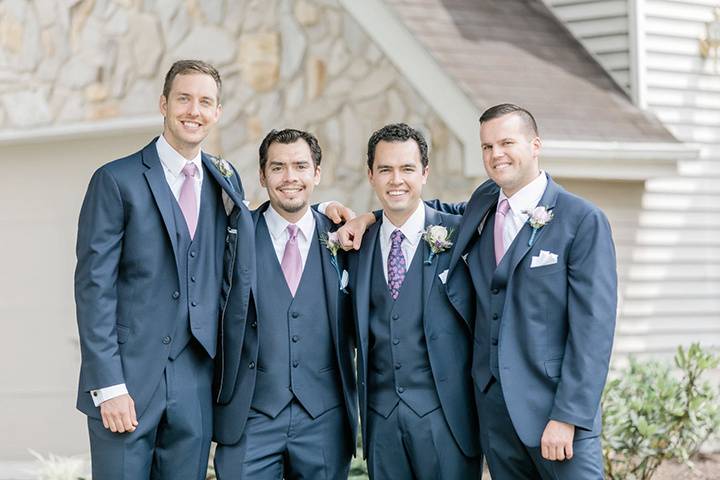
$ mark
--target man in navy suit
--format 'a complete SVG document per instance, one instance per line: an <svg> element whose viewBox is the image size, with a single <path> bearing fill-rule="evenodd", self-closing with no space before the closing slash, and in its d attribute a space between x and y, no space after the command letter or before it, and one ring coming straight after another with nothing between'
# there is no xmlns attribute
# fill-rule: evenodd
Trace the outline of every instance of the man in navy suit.
<svg viewBox="0 0 720 480"><path fill-rule="evenodd" d="M241 479L347 479L351 456L354 452L357 427L356 387L353 367L354 337L350 299L346 289L348 275L343 257L328 245L328 237L334 228L329 219L308 207L311 193L320 180L321 150L316 138L307 132L289 129L270 132L262 142L259 153L260 181L267 190L270 201L251 213L254 230L254 249L235 238L244 212L236 209L231 213L226 250L220 361L217 367L217 403L215 412L216 470L220 480ZM250 299L246 294L247 270L243 250L251 250L257 273L248 280L252 283Z"/></svg>
<svg viewBox="0 0 720 480"><path fill-rule="evenodd" d="M600 439L601 420L600 401L608 370L616 315L616 261L610 226L604 214L593 204L564 190L539 168L540 138L535 120L527 110L512 104L500 104L485 111L480 119L480 134L485 170L492 181L479 187L468 202L449 266L448 281L470 269L476 296L475 342L473 368L482 447L493 479L603 479Z"/></svg>
<svg viewBox="0 0 720 480"><path fill-rule="evenodd" d="M82 358L77 405L88 417L93 479L205 479L212 428L212 379L216 342L224 240L227 219L221 193L225 189L237 198L242 198L242 187L230 164L201 152L200 145L220 116L221 79L215 68L203 62L186 60L175 62L167 73L159 106L164 118L163 134L136 153L102 166L92 177L80 212L75 279L75 293Z"/></svg>
<svg viewBox="0 0 720 480"><path fill-rule="evenodd" d="M464 265L458 266L452 279L447 277L451 245L461 217L440 213L421 203L422 188L428 176L427 144L420 133L405 124L387 125L374 133L368 143L368 178L383 208L382 218L369 229L363 238L362 249L350 257L350 281L358 339L357 365L364 448L371 479L479 479L481 462L470 372L474 310L469 273ZM428 232L439 245L434 252L423 231Z"/></svg>

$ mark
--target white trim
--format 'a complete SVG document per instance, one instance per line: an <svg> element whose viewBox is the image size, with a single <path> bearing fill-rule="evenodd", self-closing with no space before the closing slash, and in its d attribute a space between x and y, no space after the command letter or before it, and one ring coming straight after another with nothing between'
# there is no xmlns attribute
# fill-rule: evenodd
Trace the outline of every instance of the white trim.
<svg viewBox="0 0 720 480"><path fill-rule="evenodd" d="M630 54L631 86L631 93L633 101L640 109L647 110L646 54L645 44L646 40L645 19L645 0L629 0L629 13L628 17Z"/></svg>
<svg viewBox="0 0 720 480"><path fill-rule="evenodd" d="M361 26L382 51L458 138L463 146L465 176L477 176L477 148L479 148L479 121L480 111L473 101L444 70L397 17L394 11L380 0L338 0L345 9ZM481 171L483 162L479 162Z"/></svg>
<svg viewBox="0 0 720 480"><path fill-rule="evenodd" d="M697 160L700 153L698 149L679 143L661 143L570 141L544 140L540 156L541 167L555 177L627 180L644 180L666 175L673 176L677 174L677 162L685 160Z"/></svg>
<svg viewBox="0 0 720 480"><path fill-rule="evenodd" d="M44 127L22 130L0 130L0 146L6 146L33 143L43 143L66 140L74 140L84 138L95 138L149 132L153 132L159 135L163 127L163 118L158 114L144 116L120 118L82 123L77 123L59 126Z"/></svg>

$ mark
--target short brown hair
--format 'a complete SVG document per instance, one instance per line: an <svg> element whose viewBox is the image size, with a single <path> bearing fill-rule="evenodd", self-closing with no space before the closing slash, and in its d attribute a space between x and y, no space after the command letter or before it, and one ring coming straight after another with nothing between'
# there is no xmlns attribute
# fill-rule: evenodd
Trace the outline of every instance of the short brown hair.
<svg viewBox="0 0 720 480"><path fill-rule="evenodd" d="M264 171L268 158L267 156L269 148L273 143L288 144L292 144L299 140L304 140L310 148L312 158L315 168L319 167L321 162L322 152L317 138L311 133L295 129L290 129L276 130L272 129L263 140L259 148L259 168Z"/></svg>
<svg viewBox="0 0 720 480"><path fill-rule="evenodd" d="M219 73L215 67L201 60L180 60L173 63L166 75L163 87L163 96L167 99L169 95L173 81L177 75L190 74L195 73L204 74L212 77L216 84L217 88L217 102L220 102L222 83Z"/></svg>
<svg viewBox="0 0 720 480"><path fill-rule="evenodd" d="M523 121L527 129L535 136L539 136L537 124L532 114L524 108L514 104L506 103L493 106L484 111L479 120L481 125L486 122L496 118L511 114L517 114Z"/></svg>
<svg viewBox="0 0 720 480"><path fill-rule="evenodd" d="M424 170L429 164L428 151L428 145L423 135L417 130L404 123L388 124L376 131L372 134L368 142L367 155L367 163L368 169L372 171L377 144L382 141L389 142L403 142L411 140L415 141L419 149L420 155L420 161Z"/></svg>

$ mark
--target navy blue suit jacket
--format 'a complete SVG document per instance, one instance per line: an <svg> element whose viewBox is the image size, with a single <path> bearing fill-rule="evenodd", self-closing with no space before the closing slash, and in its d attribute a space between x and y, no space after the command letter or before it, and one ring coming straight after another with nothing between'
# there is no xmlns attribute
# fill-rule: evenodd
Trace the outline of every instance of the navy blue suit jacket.
<svg viewBox="0 0 720 480"><path fill-rule="evenodd" d="M472 381L470 375L472 342L471 338L475 312L473 291L467 268L463 265L457 267L455 275L444 284L439 277L449 266L450 251L437 254L430 265L423 264L423 291L417 293L423 297L423 325L433 377L442 408L451 430L461 450L470 457L479 454L479 436L473 397ZM358 383L363 439L367 439L367 381L370 305L372 266L381 222L376 222L365 232L360 250L350 255L350 287L358 340L358 353L357 357ZM425 226L442 225L457 232L460 220L459 216L445 214L425 206ZM427 258L429 251L426 243L422 241L415 254Z"/></svg>
<svg viewBox="0 0 720 480"><path fill-rule="evenodd" d="M555 218L538 230L533 245L528 245L533 229L526 223L508 250L511 262L506 276L496 274L490 286L478 278L480 273L471 269L478 302L473 376L480 389L489 381L490 298L505 291L505 302L501 312L498 349L500 379L507 407L517 433L525 445L537 447L547 422L552 419L576 425L575 439L599 435L601 427L600 399L607 375L615 326L617 293L616 262L610 226L604 214L589 202L566 191L548 177L548 186L538 205L551 208ZM476 190L467 204L449 268L449 279L462 274L465 264L463 258L498 199L498 187L490 180ZM542 250L556 254L558 263L532 268L532 258Z"/></svg>
<svg viewBox="0 0 720 480"><path fill-rule="evenodd" d="M89 391L123 383L134 400L137 414L141 416L159 382L167 361L171 346L168 341L174 333L180 318L188 315L187 299L180 297L180 279L183 273L178 271L178 255L187 254L179 251L172 204L174 200L157 153L155 139L140 151L102 166L92 176L80 213L76 252L78 260L75 276L75 294L82 359L77 401L77 407L87 415L100 418L99 409L94 406ZM202 326L213 356L217 324L222 258L218 255L215 264L203 266L199 274L204 296L198 300ZM210 178L233 196L242 199L242 187L236 174L226 179L217 169L209 156L202 154L202 162ZM221 253L227 216L218 198L218 211L213 212L215 232L203 232L216 243L207 246Z"/></svg>
<svg viewBox="0 0 720 480"><path fill-rule="evenodd" d="M214 434L217 441L226 444L234 444L240 439L246 422L252 400L257 369L248 367L250 362L257 363L257 348L254 359L243 349L247 320L256 316L248 313L248 305L254 309L256 304L246 296L252 297L252 292L245 289L235 291L238 281L242 282L250 266L241 262L238 252L242 247L253 251L251 260L254 264L254 231L259 220L268 207L269 201L251 213L253 243L243 245L231 236L226 245L225 286L223 294L225 305L223 309L220 362L216 365L217 402L214 417L215 423ZM349 294L340 291L340 280L332 264L329 249L322 247L321 254L324 289L336 355L341 377L345 407L352 437L345 440L354 452L357 427L357 396L353 362L355 341L350 299ZM317 235L336 230L336 226L324 215L312 210L315 219ZM234 211L230 217L229 231L241 230L236 226L241 217ZM256 270L252 267L250 277L251 290L256 289ZM341 273L346 267L342 250L338 255Z"/></svg>

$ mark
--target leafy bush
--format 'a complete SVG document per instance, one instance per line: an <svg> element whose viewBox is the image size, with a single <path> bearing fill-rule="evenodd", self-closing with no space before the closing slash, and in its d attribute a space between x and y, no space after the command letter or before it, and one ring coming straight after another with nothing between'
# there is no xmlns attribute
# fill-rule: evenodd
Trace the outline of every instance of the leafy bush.
<svg viewBox="0 0 720 480"><path fill-rule="evenodd" d="M679 347L675 356L675 366L679 371L679 375L674 375L670 365L655 361L640 362L631 357L629 367L607 385L603 395L603 451L606 474L612 480L649 480L663 461L673 459L683 462L691 466L690 457L695 454L706 440L720 429L720 397L716 388L700 378L706 371L718 367L720 360L717 356L705 351L697 343L690 346L688 350Z"/></svg>

